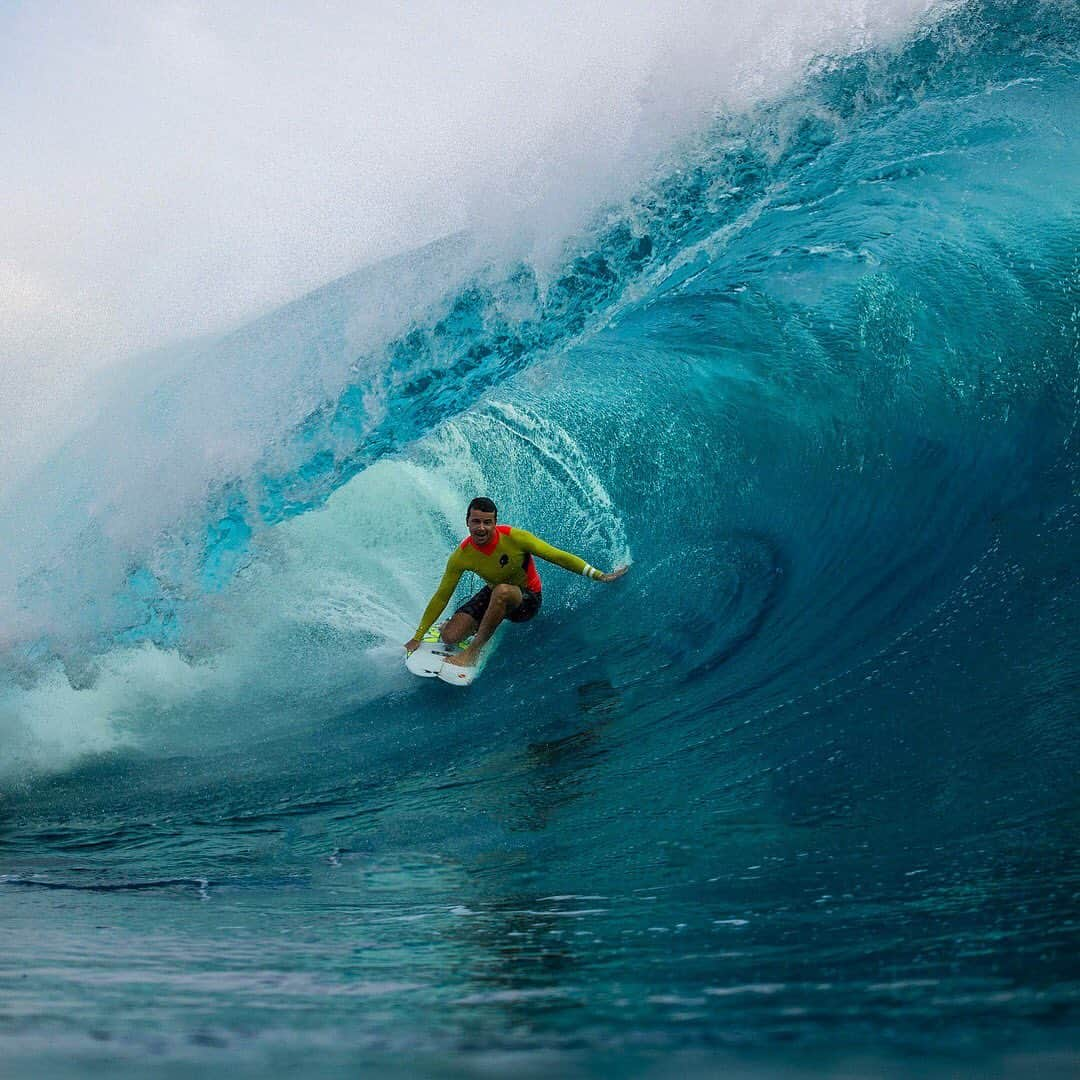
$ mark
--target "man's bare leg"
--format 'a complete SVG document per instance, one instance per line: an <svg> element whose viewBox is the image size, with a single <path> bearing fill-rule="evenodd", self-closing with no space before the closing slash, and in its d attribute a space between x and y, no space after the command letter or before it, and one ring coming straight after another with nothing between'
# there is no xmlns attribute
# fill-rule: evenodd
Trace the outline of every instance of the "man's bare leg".
<svg viewBox="0 0 1080 1080"><path fill-rule="evenodd" d="M487 609L470 645L460 653L447 659L445 663L468 667L476 664L480 651L506 616L515 609L523 600L521 589L515 586L503 584L494 586Z"/></svg>
<svg viewBox="0 0 1080 1080"><path fill-rule="evenodd" d="M445 644L453 645L476 633L479 624L475 618L465 612L458 612L453 615L442 628L440 632L441 639Z"/></svg>

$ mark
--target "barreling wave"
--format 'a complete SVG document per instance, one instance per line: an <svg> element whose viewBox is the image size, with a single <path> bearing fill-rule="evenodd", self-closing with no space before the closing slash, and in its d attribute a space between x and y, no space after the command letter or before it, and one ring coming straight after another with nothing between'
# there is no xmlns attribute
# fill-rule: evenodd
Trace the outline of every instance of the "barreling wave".
<svg viewBox="0 0 1080 1080"><path fill-rule="evenodd" d="M956 598L994 595L1004 564L1045 543L1048 529L1073 539L1077 395L1075 133L1076 9L1068 4L983 3L949 6L899 45L819 60L795 92L744 115L718 117L623 205L610 207L553 268L492 259L482 233L456 237L343 279L233 334L168 352L145 378L129 371L123 397L9 500L4 706L15 774L127 744L139 746L148 730L175 749L252 737L286 715L326 716L401 692L391 650L422 604L468 494L484 489L498 497L504 515L600 563L633 557L636 570L618 603L552 577L547 621L568 637L557 666L569 673L599 665L605 686L687 686L684 710L699 728L720 707L814 712L877 658L983 617ZM219 424L221 468L189 478L177 471L189 434ZM282 368L296 381L291 410L261 411L260 379Z"/></svg>
<svg viewBox="0 0 1080 1080"><path fill-rule="evenodd" d="M128 367L95 424L31 476L0 512L0 900L11 928L4 1059L37 1071L150 1060L320 1072L501 1069L599 1077L619 1066L713 1076L724 1067L899 1073L951 1054L940 1073L1047 1073L1016 1047L1057 1055L1077 1018L1077 689L1080 684L1080 250L1077 5L992 2L947 5L899 44L820 60L790 95L714 123L567 246L559 265L496 257L497 241L477 230L348 277L224 338L191 343ZM471 689L410 678L401 657L474 494L495 497L502 517L604 567L631 560L631 573L610 586L547 569L542 617L507 630Z"/></svg>

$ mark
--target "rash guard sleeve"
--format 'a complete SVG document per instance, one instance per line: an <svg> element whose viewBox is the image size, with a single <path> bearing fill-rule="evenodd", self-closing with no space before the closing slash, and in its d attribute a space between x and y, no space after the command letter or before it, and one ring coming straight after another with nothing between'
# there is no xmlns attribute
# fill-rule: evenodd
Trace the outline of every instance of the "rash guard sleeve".
<svg viewBox="0 0 1080 1080"><path fill-rule="evenodd" d="M601 577L601 572L588 564L578 556L556 548L527 531L515 528L512 532L513 537L522 548L536 557L552 563L574 573L593 578Z"/></svg>
<svg viewBox="0 0 1080 1080"><path fill-rule="evenodd" d="M449 556L444 574L436 592L425 610L415 635L415 639L420 640L443 611L450 599L462 575L464 568L459 564L457 550Z"/></svg>

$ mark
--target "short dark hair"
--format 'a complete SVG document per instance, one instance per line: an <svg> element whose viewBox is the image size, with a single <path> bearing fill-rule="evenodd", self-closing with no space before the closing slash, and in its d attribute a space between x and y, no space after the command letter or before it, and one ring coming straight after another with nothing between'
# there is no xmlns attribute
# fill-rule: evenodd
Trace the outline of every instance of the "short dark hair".
<svg viewBox="0 0 1080 1080"><path fill-rule="evenodd" d="M491 499L484 497L476 497L469 504L466 515L466 523L474 509L483 513L492 513L497 517L497 509L496 505Z"/></svg>

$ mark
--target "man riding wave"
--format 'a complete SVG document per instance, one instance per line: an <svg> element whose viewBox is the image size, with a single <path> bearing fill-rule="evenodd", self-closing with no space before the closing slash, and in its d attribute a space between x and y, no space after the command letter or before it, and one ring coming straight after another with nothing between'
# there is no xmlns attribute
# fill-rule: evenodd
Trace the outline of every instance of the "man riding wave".
<svg viewBox="0 0 1080 1080"><path fill-rule="evenodd" d="M442 580L426 609L415 634L404 646L409 653L415 650L449 601L463 573L469 569L485 581L486 585L457 610L441 629L440 636L444 643L453 645L472 635L473 639L466 649L447 659L446 663L468 667L476 664L480 651L502 621L527 622L537 614L542 604L542 587L534 558L543 559L567 570L603 582L612 582L627 572L628 566L622 566L609 573L601 572L577 556L557 549L524 530L497 523L497 507L490 499L479 497L469 504L466 521L470 534L449 557Z"/></svg>

